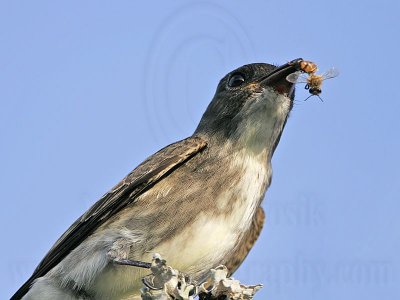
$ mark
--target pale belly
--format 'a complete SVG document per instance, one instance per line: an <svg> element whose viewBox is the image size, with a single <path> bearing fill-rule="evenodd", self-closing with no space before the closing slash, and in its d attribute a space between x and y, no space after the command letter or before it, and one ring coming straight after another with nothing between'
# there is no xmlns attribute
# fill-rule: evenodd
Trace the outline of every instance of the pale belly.
<svg viewBox="0 0 400 300"><path fill-rule="evenodd" d="M167 259L167 263L177 269L194 276L199 279L211 268L218 266L234 248L240 236L237 224L232 216L217 216L213 218L202 215L197 217L193 223L189 228L185 228L180 234L172 239L166 241L153 250L158 253L163 257Z"/></svg>
<svg viewBox="0 0 400 300"><path fill-rule="evenodd" d="M230 214L226 216L219 216L211 217L203 215L197 216L190 227L184 229L176 236L173 239L165 241L154 249L150 250L142 259L144 261L151 261L153 253L158 253L167 260L167 264L180 271L190 275L197 281L202 281L207 275L209 270L219 265L228 258L242 236L241 232L245 229L240 226L244 226L248 228L251 225L242 223L247 221L247 215L243 210L239 209L236 214ZM140 269L135 267L125 266L113 266L104 272L96 281L95 287L97 299L138 299L142 285L141 278L151 272L147 269Z"/></svg>
<svg viewBox="0 0 400 300"><path fill-rule="evenodd" d="M158 253L165 259L170 266L192 276L195 280L200 281L206 276L209 270L228 260L234 249L251 225L252 220L263 196L265 188L270 178L270 169L266 170L264 166L257 161L251 159L244 164L248 167L244 172L238 185L233 186L215 200L214 204L218 207L219 211L226 211L226 213L212 214L201 213L195 216L189 226L184 227L172 238L166 239L153 249L148 249L147 253L140 259L143 261L151 261L153 253ZM96 299L133 299L139 295L142 285L141 278L151 272L149 270L126 266L113 266L107 270L96 280L95 289L97 295Z"/></svg>

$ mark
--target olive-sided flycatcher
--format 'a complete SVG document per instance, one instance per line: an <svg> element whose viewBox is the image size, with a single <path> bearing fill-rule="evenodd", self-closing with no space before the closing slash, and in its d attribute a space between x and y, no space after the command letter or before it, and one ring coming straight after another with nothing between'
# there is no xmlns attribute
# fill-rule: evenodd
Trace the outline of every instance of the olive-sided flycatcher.
<svg viewBox="0 0 400 300"><path fill-rule="evenodd" d="M94 299L98 300L123 299L140 299L141 278L149 271L131 265L131 261L150 262L153 254L159 252L168 264L200 281L204 279L209 269L224 263L232 274L244 259L258 237L264 222L264 213L260 205L270 184L272 174L271 159L279 141L293 103L294 85L286 80L287 75L298 71L301 58L278 67L262 63L245 65L229 73L220 81L214 97L205 112L192 136L167 146L149 157L99 200L86 212L63 234L46 255L27 282L16 293L11 299Z"/></svg>

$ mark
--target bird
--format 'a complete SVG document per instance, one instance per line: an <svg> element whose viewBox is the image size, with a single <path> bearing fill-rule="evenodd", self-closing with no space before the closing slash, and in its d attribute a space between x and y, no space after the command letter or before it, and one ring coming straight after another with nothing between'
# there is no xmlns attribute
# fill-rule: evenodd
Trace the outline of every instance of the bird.
<svg viewBox="0 0 400 300"><path fill-rule="evenodd" d="M231 274L236 271L247 255L260 234L265 218L261 204L272 179L271 159L279 142L294 101L294 84L286 80L287 76L299 70L299 65L302 59L298 58L280 66L264 63L253 63L242 66L229 73L220 80L213 98L192 135L180 141L168 145L149 157L106 193L75 221L55 243L34 271L32 275L11 298L28 300L65 299L140 299L141 278L146 275L146 268L140 268L140 262L151 261L152 253L160 253L171 265L200 282L205 279L210 268L225 264Z"/></svg>

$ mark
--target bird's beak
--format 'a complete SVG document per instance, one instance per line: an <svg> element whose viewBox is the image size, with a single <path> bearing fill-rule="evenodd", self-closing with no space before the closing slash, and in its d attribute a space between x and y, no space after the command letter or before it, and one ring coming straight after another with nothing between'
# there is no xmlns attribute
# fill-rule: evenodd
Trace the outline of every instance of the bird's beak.
<svg viewBox="0 0 400 300"><path fill-rule="evenodd" d="M300 67L300 62L304 60L302 58L298 58L278 67L274 70L263 77L259 81L261 85L271 87L281 94L285 94L291 97L294 91L294 84L286 80L286 77L292 73L298 71Z"/></svg>

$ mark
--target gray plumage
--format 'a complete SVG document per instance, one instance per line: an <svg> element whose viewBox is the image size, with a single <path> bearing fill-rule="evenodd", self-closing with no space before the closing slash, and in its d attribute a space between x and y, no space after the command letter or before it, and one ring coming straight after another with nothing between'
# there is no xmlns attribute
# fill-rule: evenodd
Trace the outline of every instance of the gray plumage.
<svg viewBox="0 0 400 300"><path fill-rule="evenodd" d="M153 253L158 252L174 267L192 275L196 280L202 280L209 269L220 264L226 264L237 255L239 247L251 233L251 225L271 180L272 170L270 162L292 106L294 87L284 78L298 69L298 59L279 68L266 64L256 64L246 65L226 75L220 82L213 100L204 114L193 136L164 148L147 159L97 202L70 227L55 244L39 265L31 277L11 299L19 299L25 295L24 299L137 299L141 279L148 271L130 266L114 264L115 259L150 261ZM237 86L233 86L232 78L237 75L244 80ZM247 254L247 250L238 261L238 265Z"/></svg>

